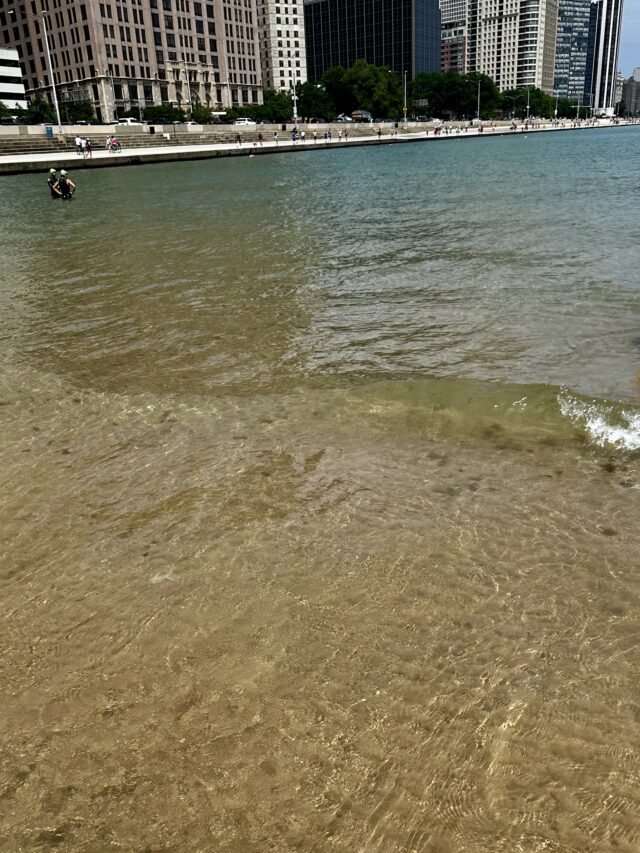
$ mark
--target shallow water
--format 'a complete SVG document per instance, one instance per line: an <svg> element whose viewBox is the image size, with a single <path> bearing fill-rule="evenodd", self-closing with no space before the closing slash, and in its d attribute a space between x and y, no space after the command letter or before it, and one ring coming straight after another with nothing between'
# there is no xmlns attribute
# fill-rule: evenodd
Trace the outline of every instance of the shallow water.
<svg viewBox="0 0 640 853"><path fill-rule="evenodd" d="M640 845L639 545L638 286L638 130L617 130L350 150L80 173L74 204L49 204L43 177L3 178L11 203L0 212L6 247L0 288L2 584L0 847L7 850L426 851L636 851Z"/></svg>

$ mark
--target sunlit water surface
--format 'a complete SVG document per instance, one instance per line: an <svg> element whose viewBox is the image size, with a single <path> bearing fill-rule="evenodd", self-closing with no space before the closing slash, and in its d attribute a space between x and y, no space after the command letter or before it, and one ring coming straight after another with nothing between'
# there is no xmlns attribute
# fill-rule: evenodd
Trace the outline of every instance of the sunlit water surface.
<svg viewBox="0 0 640 853"><path fill-rule="evenodd" d="M640 128L315 152L77 173L78 195L71 205L48 201L44 176L4 178L0 288L0 397L2 653L0 660L0 849L14 851L364 851L627 853L640 850L640 579L638 575L640 487L640 219Z"/></svg>

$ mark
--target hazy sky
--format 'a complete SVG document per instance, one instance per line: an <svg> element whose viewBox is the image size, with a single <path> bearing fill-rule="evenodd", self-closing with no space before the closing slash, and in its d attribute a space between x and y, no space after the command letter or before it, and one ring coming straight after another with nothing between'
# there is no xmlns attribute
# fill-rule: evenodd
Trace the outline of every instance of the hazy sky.
<svg viewBox="0 0 640 853"><path fill-rule="evenodd" d="M624 0L619 62L619 68L626 79L636 67L640 67L640 0Z"/></svg>

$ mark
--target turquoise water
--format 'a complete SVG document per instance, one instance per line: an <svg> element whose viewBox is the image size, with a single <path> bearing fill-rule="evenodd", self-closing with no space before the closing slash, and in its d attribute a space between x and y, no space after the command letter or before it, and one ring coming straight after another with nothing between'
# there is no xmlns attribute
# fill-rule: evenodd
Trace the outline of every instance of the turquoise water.
<svg viewBox="0 0 640 853"><path fill-rule="evenodd" d="M0 398L2 654L3 711L0 846L6 849L288 851L420 851L602 853L637 850L640 842L638 679L640 435L640 223L640 127L321 151L73 173L78 195L70 205L49 201L45 176L5 177L0 223L4 248L0 284Z"/></svg>

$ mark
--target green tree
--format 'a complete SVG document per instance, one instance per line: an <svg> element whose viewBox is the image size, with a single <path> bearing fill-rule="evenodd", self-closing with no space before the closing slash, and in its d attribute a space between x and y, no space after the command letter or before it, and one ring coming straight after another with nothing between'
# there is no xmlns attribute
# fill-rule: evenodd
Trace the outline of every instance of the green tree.
<svg viewBox="0 0 640 853"><path fill-rule="evenodd" d="M526 118L527 114L532 117L553 117L555 110L555 99L538 88L532 87L528 88L521 88L502 92L500 96L501 107L505 116L512 116ZM527 103L529 107L527 112Z"/></svg>
<svg viewBox="0 0 640 853"><path fill-rule="evenodd" d="M347 70L341 66L333 66L327 70L321 79L321 82L334 109L334 113L351 113L356 107L355 99L348 84L345 79Z"/></svg>
<svg viewBox="0 0 640 853"><path fill-rule="evenodd" d="M40 92L36 92L29 104L26 110L17 111L21 123L30 124L55 123L56 117L52 106Z"/></svg>
<svg viewBox="0 0 640 853"><path fill-rule="evenodd" d="M351 111L358 108L364 109L379 117L397 116L402 112L403 98L403 89L398 75L387 66L376 66L360 59L345 73L344 82L351 92L353 106Z"/></svg>
<svg viewBox="0 0 640 853"><path fill-rule="evenodd" d="M0 118L7 118L11 116L11 113L4 103L0 100Z"/></svg>
<svg viewBox="0 0 640 853"><path fill-rule="evenodd" d="M403 96L402 85L398 75L387 66L375 66L359 58L349 70L337 65L327 70L321 79L321 83L333 108L333 114L340 113L349 114L359 108L367 110L378 117L397 116L402 112Z"/></svg>
<svg viewBox="0 0 640 853"><path fill-rule="evenodd" d="M316 117L328 120L332 119L336 113L335 108L324 87L321 83L317 84L308 82L297 85L296 92L298 99L298 113L300 117L311 118Z"/></svg>
<svg viewBox="0 0 640 853"><path fill-rule="evenodd" d="M265 90L263 97L263 105L253 108L261 120L264 119L277 123L290 121L293 115L293 102L292 95L289 91L275 90Z"/></svg>
<svg viewBox="0 0 640 853"><path fill-rule="evenodd" d="M480 93L480 113L482 118L487 118L493 115L500 102L498 89L492 79L483 74L475 74L461 75L457 71L419 73L411 84L411 99L427 99L429 103L428 113L441 118L474 118L478 110L478 84Z"/></svg>
<svg viewBox="0 0 640 853"><path fill-rule="evenodd" d="M83 100L81 101L64 101L60 103L60 107L61 117L65 123L73 124L79 121L90 121L96 118L93 103L88 100Z"/></svg>
<svg viewBox="0 0 640 853"><path fill-rule="evenodd" d="M163 103L162 105L146 107L143 112L145 120L150 121L155 121L159 119L165 119L171 121L185 121L185 113L181 110L169 103Z"/></svg>
<svg viewBox="0 0 640 853"><path fill-rule="evenodd" d="M211 116L211 110L203 106L199 103L194 103L192 107L191 118L195 121L199 123L206 123Z"/></svg>

